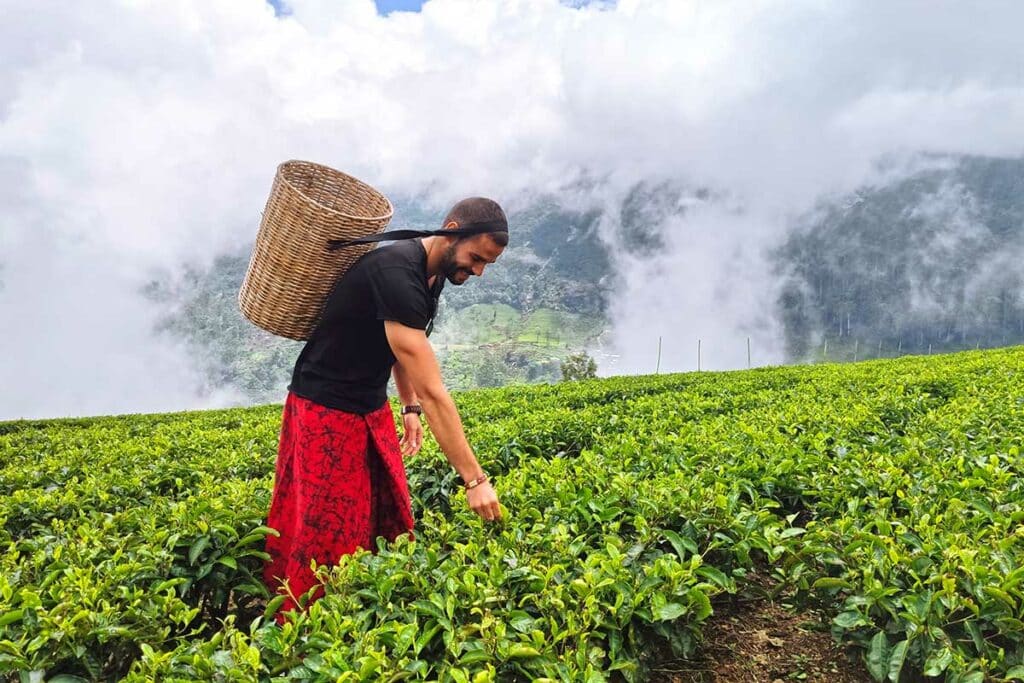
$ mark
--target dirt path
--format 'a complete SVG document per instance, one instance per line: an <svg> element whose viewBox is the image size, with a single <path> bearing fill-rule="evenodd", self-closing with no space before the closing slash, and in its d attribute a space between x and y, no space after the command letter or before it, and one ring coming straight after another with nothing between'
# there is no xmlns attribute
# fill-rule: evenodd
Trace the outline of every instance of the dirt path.
<svg viewBox="0 0 1024 683"><path fill-rule="evenodd" d="M816 613L794 612L765 598L746 602L738 601L717 606L715 614L704 627L705 641L698 657L692 660L667 660L656 665L649 680L655 683L785 683L792 681L842 683L871 683L872 679L855 652L846 652L834 643L829 632L827 619Z"/></svg>

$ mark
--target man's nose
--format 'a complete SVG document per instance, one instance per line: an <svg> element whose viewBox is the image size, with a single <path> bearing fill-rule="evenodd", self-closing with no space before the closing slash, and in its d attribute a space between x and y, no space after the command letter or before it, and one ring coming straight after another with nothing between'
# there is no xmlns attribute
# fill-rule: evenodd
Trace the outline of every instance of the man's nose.
<svg viewBox="0 0 1024 683"><path fill-rule="evenodd" d="M485 264L479 263L473 266L472 270L475 276L482 276L485 268Z"/></svg>

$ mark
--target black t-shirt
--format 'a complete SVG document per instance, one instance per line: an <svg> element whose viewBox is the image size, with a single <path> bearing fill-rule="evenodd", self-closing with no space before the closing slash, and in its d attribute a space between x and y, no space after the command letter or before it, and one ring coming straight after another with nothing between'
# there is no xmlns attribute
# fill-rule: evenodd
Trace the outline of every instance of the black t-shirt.
<svg viewBox="0 0 1024 683"><path fill-rule="evenodd" d="M363 415L380 408L387 400L387 385L395 358L385 335L384 320L392 320L417 329L427 329L436 309L436 302L444 283L444 275L438 274L433 288L427 287L426 252L420 239L411 239L375 248L356 261L331 290L321 319L297 358L289 390L320 405Z"/></svg>

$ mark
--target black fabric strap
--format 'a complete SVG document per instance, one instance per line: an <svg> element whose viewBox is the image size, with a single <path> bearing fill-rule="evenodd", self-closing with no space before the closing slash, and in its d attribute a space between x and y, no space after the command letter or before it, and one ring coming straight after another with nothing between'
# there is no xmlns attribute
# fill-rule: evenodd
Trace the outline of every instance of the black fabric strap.
<svg viewBox="0 0 1024 683"><path fill-rule="evenodd" d="M373 234L350 240L328 240L328 250L334 251L348 246L385 241L395 241L434 236L469 236L486 233L501 232L507 232L509 226L503 221L485 221L481 222L468 223L464 226L452 229L424 230L402 229Z"/></svg>

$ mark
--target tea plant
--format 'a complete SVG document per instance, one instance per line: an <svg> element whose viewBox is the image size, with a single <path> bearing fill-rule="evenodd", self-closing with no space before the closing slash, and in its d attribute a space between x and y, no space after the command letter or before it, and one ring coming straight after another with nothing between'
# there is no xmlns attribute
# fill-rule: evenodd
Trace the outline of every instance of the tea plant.
<svg viewBox="0 0 1024 683"><path fill-rule="evenodd" d="M835 638L858 647L875 679L898 681L920 673L962 682L1024 678L1024 381L1024 348L851 364L587 380L551 386L522 386L456 394L466 429L508 512L503 524L486 525L467 510L456 477L432 442L406 463L417 521L413 537L347 557L321 570L327 594L303 613L292 613L282 627L273 618L281 604L260 581L270 495L282 406L206 412L0 423L0 674L31 680L314 680L567 681L644 680L654 644L686 658L695 654L718 599L743 589L752 573L831 613Z"/></svg>

